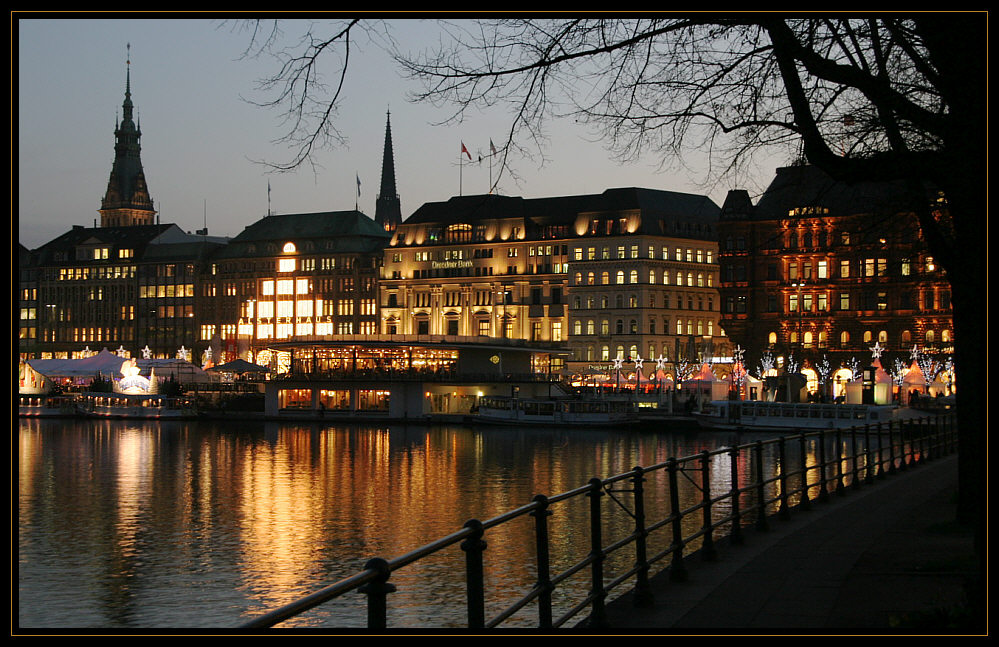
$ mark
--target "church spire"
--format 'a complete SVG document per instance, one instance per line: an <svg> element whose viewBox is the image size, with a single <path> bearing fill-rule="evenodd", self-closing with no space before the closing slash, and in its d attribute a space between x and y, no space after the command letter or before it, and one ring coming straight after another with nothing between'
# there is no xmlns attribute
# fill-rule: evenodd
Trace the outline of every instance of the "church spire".
<svg viewBox="0 0 999 647"><path fill-rule="evenodd" d="M140 144L141 132L133 119L133 107L130 85L130 55L126 62L126 81L125 96L122 106L122 118L119 123L116 117L115 140L115 156L106 192L99 209L102 227L153 224L155 213L145 180L140 157ZM130 54L130 44L126 45Z"/></svg>
<svg viewBox="0 0 999 647"><path fill-rule="evenodd" d="M393 232L402 221L400 201L396 185L390 123L390 114L387 110L386 129L380 190L376 202L375 221L389 232Z"/></svg>

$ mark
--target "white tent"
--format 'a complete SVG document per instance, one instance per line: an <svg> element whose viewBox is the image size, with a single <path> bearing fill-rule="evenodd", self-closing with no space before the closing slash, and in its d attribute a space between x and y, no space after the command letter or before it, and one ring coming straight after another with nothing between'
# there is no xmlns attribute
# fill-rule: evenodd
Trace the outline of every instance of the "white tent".
<svg viewBox="0 0 999 647"><path fill-rule="evenodd" d="M41 373L34 369L27 362L19 362L18 394L43 394L48 392L51 388L52 384L51 380Z"/></svg>
<svg viewBox="0 0 999 647"><path fill-rule="evenodd" d="M729 383L717 378L708 363L704 363L700 369L688 378L682 381L681 388L692 392L701 400L719 400L728 398Z"/></svg>
<svg viewBox="0 0 999 647"><path fill-rule="evenodd" d="M52 380L68 378L77 383L85 383L98 374L110 379L120 379L121 369L125 359L105 349L99 353L83 359L36 359L28 360L31 369ZM211 381L211 377L199 367L187 361L176 359L136 359L141 375L148 378L152 369L160 381L171 377L182 383L199 383Z"/></svg>
<svg viewBox="0 0 999 647"><path fill-rule="evenodd" d="M104 348L101 352L82 359L32 359L27 362L34 370L51 379L64 378L91 378L99 374L109 377L118 377L124 359Z"/></svg>

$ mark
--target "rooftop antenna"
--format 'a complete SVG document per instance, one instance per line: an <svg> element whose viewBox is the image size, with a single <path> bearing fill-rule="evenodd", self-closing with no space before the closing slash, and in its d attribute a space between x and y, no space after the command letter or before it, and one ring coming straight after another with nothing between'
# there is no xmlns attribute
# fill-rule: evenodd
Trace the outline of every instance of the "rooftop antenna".
<svg viewBox="0 0 999 647"><path fill-rule="evenodd" d="M271 188L269 179L268 178L267 189L267 216L272 216L271 205Z"/></svg>

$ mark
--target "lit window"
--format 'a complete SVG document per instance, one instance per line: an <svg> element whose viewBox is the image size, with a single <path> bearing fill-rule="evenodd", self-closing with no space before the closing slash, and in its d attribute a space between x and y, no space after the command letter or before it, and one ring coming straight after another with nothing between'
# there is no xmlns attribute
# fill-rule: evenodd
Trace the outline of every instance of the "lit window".
<svg viewBox="0 0 999 647"><path fill-rule="evenodd" d="M291 272L295 270L295 258L283 258L278 260L278 272Z"/></svg>
<svg viewBox="0 0 999 647"><path fill-rule="evenodd" d="M287 242L283 247L283 252L286 253L293 253L296 251L296 247L293 242Z"/></svg>

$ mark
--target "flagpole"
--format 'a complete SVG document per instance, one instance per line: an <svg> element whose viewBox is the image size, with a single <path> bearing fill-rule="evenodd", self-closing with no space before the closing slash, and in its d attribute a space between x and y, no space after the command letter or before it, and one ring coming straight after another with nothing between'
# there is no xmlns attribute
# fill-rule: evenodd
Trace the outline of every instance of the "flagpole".
<svg viewBox="0 0 999 647"><path fill-rule="evenodd" d="M462 194L462 172L463 166L462 151L459 151L459 198ZM464 147L463 142L462 144L462 150Z"/></svg>

